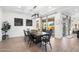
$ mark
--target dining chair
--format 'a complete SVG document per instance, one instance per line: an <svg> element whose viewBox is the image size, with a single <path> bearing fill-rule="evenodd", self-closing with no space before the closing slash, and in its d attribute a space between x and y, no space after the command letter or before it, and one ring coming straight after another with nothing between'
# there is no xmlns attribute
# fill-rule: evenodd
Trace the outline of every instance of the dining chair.
<svg viewBox="0 0 79 59"><path fill-rule="evenodd" d="M51 49L52 49L51 42L50 44L50 39L52 34L50 33L48 34L46 34L41 37L41 39L44 44L45 45L41 44L45 47L45 51L47 52L47 44L49 43Z"/></svg>
<svg viewBox="0 0 79 59"><path fill-rule="evenodd" d="M26 43L26 39L27 35L25 30L23 30L24 34L24 40Z"/></svg>
<svg viewBox="0 0 79 59"><path fill-rule="evenodd" d="M32 44L36 44L36 45L40 43L41 41L41 37L35 35L29 32L28 31L29 41L29 48Z"/></svg>
<svg viewBox="0 0 79 59"><path fill-rule="evenodd" d="M36 40L30 32L31 31L27 31L27 32L29 39L28 41L29 47L33 44L31 43L35 43Z"/></svg>

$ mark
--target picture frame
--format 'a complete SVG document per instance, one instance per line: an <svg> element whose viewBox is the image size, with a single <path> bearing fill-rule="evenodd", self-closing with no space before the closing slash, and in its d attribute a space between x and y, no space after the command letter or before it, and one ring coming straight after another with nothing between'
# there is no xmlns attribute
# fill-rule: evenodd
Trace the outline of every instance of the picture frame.
<svg viewBox="0 0 79 59"><path fill-rule="evenodd" d="M32 26L33 23L32 20L28 19L26 19L26 26Z"/></svg>
<svg viewBox="0 0 79 59"><path fill-rule="evenodd" d="M21 18L14 18L14 26L23 26L23 19Z"/></svg>

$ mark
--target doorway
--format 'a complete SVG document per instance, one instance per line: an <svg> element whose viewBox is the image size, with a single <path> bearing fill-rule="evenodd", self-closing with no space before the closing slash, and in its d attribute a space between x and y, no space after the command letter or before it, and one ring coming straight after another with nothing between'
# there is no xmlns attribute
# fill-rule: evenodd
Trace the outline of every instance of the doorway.
<svg viewBox="0 0 79 59"><path fill-rule="evenodd" d="M63 36L65 36L70 35L71 25L71 17L66 15L67 16L63 17L63 21L62 19L63 23Z"/></svg>
<svg viewBox="0 0 79 59"><path fill-rule="evenodd" d="M45 17L47 18L42 18L42 31L47 32L45 31L50 31L51 29L52 34L53 38L55 34L55 24L54 26L55 22L55 18L53 17L47 17L49 18Z"/></svg>

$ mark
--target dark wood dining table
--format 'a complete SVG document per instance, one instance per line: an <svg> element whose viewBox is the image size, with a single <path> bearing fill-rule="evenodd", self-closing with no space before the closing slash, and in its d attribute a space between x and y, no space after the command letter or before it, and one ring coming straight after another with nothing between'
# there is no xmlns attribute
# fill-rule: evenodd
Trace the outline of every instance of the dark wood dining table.
<svg viewBox="0 0 79 59"><path fill-rule="evenodd" d="M46 35L50 33L42 32L31 32L31 33L37 40L38 41L42 41L41 36L42 38L45 34Z"/></svg>
<svg viewBox="0 0 79 59"><path fill-rule="evenodd" d="M30 32L36 36L40 36L45 35L50 33L42 32L35 32L37 33Z"/></svg>
<svg viewBox="0 0 79 59"><path fill-rule="evenodd" d="M47 52L47 48L45 39L44 38L50 35L49 33L45 32L31 32L31 34L35 37L36 41L36 43L40 43L40 48L42 44L43 45L45 48L46 53ZM43 44L44 42L45 44L44 46ZM46 40L47 40L47 39L46 38Z"/></svg>

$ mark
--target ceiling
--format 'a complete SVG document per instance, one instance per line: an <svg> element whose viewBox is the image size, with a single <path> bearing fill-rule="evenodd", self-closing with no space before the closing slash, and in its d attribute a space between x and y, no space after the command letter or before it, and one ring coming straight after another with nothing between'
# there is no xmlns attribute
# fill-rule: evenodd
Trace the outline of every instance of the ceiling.
<svg viewBox="0 0 79 59"><path fill-rule="evenodd" d="M49 11L54 10L60 7L56 6L2 6L1 8L4 10L8 11L19 12L24 13L30 15L34 14L35 13L39 13L40 15L44 15L49 13ZM34 7L35 7L35 8L34 9Z"/></svg>
<svg viewBox="0 0 79 59"><path fill-rule="evenodd" d="M16 12L19 12L27 14L31 16L31 15L35 13L39 13L41 17L42 16L47 15L57 12L60 12L65 14L72 15L76 13L79 13L79 6L2 6L1 8L4 10Z"/></svg>

